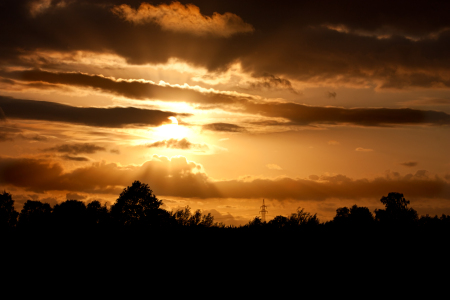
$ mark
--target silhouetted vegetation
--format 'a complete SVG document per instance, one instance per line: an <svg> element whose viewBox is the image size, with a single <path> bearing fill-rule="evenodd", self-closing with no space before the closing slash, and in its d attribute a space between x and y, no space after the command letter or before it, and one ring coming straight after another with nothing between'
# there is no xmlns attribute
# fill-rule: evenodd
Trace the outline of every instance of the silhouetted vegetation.
<svg viewBox="0 0 450 300"><path fill-rule="evenodd" d="M430 233L441 233L450 229L450 216L445 215L432 217L428 215L419 217L417 213L413 208L409 207L410 201L406 200L401 193L392 192L380 199L385 209L375 209L374 214L366 207L361 207L354 205L350 207L340 207L336 210L336 214L332 220L324 223L320 222L316 214L312 214L300 208L288 216L279 215L267 222L263 222L260 217L256 217L243 226L227 226L222 223L214 222L214 218L210 213L204 214L199 210L192 212L189 206L169 212L161 208L163 203L154 194L147 184L135 181L120 194L115 204L109 209L98 201L93 201L87 204L77 200L67 200L52 207L49 204L31 200L26 201L20 213L14 211L14 202L11 195L5 191L0 196L0 224L2 232L59 233L104 234L127 233L147 231L158 232L169 230L173 232L184 231L206 232L212 230L216 232L250 232L306 233L311 232L340 233L344 234L355 233L361 236L367 234L393 232L398 234L399 230L403 232Z"/></svg>

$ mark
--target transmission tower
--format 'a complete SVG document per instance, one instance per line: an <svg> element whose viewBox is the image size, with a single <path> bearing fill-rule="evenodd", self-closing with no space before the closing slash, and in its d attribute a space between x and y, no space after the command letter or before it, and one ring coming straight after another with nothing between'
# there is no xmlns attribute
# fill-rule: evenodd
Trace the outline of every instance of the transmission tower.
<svg viewBox="0 0 450 300"><path fill-rule="evenodd" d="M261 218L262 222L266 222L265 216L266 218L266 213L268 213L268 211L266 209L267 207L264 202L264 198L263 201L263 205L259 208L261 208L260 214L261 212L262 220Z"/></svg>

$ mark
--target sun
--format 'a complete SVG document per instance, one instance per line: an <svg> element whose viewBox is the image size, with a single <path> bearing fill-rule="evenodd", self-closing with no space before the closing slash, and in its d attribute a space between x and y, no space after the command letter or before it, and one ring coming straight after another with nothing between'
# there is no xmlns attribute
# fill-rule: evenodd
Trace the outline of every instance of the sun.
<svg viewBox="0 0 450 300"><path fill-rule="evenodd" d="M168 118L171 120L172 124L169 124L163 125L157 128L155 134L165 139L181 139L187 137L189 131L186 127L178 125L178 120L174 117L173 116Z"/></svg>

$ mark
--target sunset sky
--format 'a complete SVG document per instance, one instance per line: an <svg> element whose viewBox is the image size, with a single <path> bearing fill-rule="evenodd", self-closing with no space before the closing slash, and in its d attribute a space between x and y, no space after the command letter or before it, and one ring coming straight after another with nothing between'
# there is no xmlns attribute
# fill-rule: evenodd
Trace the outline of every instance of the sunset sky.
<svg viewBox="0 0 450 300"><path fill-rule="evenodd" d="M26 200L39 200L53 205L69 199L113 204L123 189L136 180L147 183L168 210L189 206L212 214L216 221L231 225L244 224L258 215L263 198L268 206L269 220L277 215L288 215L300 207L318 216L321 222L332 219L338 207L356 205L382 209L380 198L391 192L403 193L420 215L450 214L450 1L323 1L199 0L186 1L80 0L1 0L0 5L0 189L11 193L19 212Z"/></svg>

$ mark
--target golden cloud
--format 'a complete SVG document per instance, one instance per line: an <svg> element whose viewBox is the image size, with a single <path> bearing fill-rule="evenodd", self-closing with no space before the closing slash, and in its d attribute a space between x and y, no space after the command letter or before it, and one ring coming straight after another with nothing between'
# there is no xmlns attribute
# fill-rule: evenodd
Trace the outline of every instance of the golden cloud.
<svg viewBox="0 0 450 300"><path fill-rule="evenodd" d="M253 26L245 22L237 15L228 12L221 14L214 12L212 17L202 15L199 8L192 4L183 5L179 2L174 2L168 5L162 4L156 6L146 3L142 3L138 9L134 9L125 4L113 7L112 12L124 19L135 24L152 23L156 23L163 29L168 31L183 32L198 35L212 35L224 37L229 37L235 34L251 32L254 30Z"/></svg>

